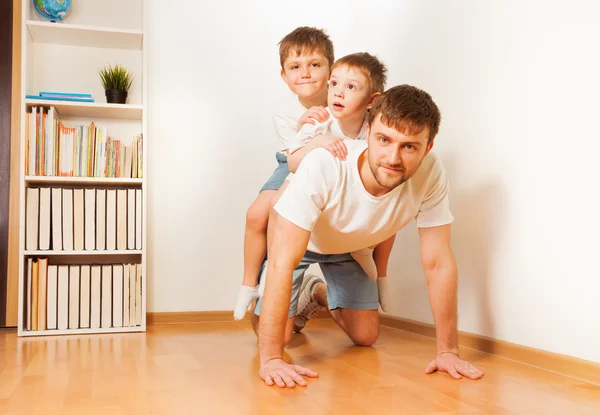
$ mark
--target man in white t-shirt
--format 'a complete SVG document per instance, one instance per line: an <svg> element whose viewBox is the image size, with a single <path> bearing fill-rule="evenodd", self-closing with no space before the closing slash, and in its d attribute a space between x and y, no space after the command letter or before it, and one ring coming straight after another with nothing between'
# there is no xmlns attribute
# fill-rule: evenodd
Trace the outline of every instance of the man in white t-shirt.
<svg viewBox="0 0 600 415"><path fill-rule="evenodd" d="M396 233L412 220L416 220L419 230L423 265L429 288L429 296L436 327L438 354L426 369L427 373L444 370L457 379L463 375L477 380L483 373L459 357L457 327L457 270L450 244L450 227L453 217L449 209L447 178L441 161L430 151L438 131L441 117L437 106L426 92L407 84L389 89L376 101L367 118L367 141L347 142L348 154L343 162L324 149L318 148L306 155L290 184L272 211L269 221L269 252L264 295L257 304L253 321L259 337L260 361L260 376L269 385L284 387L307 384L303 376L316 377L316 372L282 361L283 347L290 341L299 295L303 296L309 304L308 309L326 305L336 322L357 345L370 346L377 340L379 323L377 286L348 253L378 244ZM299 294L305 268L312 263L319 263L327 283L304 284L303 293Z"/></svg>

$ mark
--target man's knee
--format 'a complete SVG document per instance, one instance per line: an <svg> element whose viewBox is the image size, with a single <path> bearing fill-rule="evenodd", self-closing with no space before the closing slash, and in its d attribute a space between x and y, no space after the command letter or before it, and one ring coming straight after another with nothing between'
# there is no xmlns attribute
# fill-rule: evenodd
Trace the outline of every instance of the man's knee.
<svg viewBox="0 0 600 415"><path fill-rule="evenodd" d="M354 344L358 346L371 346L377 341L378 337L378 325L373 327L362 327L354 332L350 333L350 337Z"/></svg>

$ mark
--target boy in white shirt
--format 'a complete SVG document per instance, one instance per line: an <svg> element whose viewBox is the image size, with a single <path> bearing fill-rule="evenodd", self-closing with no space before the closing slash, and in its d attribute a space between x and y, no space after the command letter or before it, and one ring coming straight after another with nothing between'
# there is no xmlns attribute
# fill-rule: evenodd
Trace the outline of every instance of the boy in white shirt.
<svg viewBox="0 0 600 415"><path fill-rule="evenodd" d="M302 159L313 149L323 147L341 160L345 159L347 152L344 140L360 140L365 139L366 116L369 109L385 88L387 70L384 64L374 56L367 53L355 53L341 58L333 65L329 81L327 119L316 124L304 123L294 141L287 143L288 165L290 173L295 172ZM352 252L352 256L370 278L377 281L379 288L380 303L383 311L387 311L389 300L386 275L388 259L394 243L395 235L391 235L389 239L377 245ZM234 316L237 320L243 316L248 305L254 298L240 295ZM282 184L274 199L275 203L286 188L286 184ZM298 331L302 330L303 325L299 324L294 328ZM256 278L249 283L254 285L258 280L258 272ZM309 280L318 277L310 276ZM260 289L264 290L264 283Z"/></svg>
<svg viewBox="0 0 600 415"><path fill-rule="evenodd" d="M329 82L327 111L331 116L325 121L316 125L304 124L297 136L296 142L291 144L288 150L288 163L291 174L295 172L304 156L315 148L323 147L341 160L346 160L347 150L344 140L365 140L366 115L376 99L384 91L386 80L386 68L377 58L367 53L355 53L337 60L333 66ZM378 282L382 310L387 312L389 299L386 276L388 259L394 243L395 234L379 245L351 252L352 257L359 263L367 275ZM295 329L300 332L302 324L297 324Z"/></svg>
<svg viewBox="0 0 600 415"><path fill-rule="evenodd" d="M321 120L325 119L323 106L327 104L327 82L334 59L334 48L330 39L322 30L311 27L299 27L285 36L279 43L279 49L282 78L293 94L273 115L274 126L281 143L280 150L276 155L278 166L261 189L258 196L247 211L244 247L244 276L238 295L238 299L234 314L236 320L243 318L248 305L258 297L257 281L262 262L266 254L266 236L269 211L278 199L277 192L282 185L289 172L286 153L290 143L295 141L299 123L312 123L314 119Z"/></svg>

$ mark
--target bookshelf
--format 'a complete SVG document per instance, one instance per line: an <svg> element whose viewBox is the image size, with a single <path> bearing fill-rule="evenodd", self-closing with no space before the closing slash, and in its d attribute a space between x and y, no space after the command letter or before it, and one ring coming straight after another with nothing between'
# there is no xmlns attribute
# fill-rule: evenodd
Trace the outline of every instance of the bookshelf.
<svg viewBox="0 0 600 415"><path fill-rule="evenodd" d="M64 22L54 23L43 21L34 10L31 1L23 2L22 15L21 93L20 164L20 209L18 307L18 336L33 336L141 332L146 330L146 252L147 145L146 43L144 39L143 0L78 0ZM64 128L83 127L80 137L91 137L85 150L73 150L73 165L78 153L82 160L70 175L61 174L58 168L38 170L37 160L33 175L28 151L31 141L29 113L35 111L47 114L51 107ZM135 74L126 104L108 104L98 75L98 68L119 63ZM121 158L126 147L140 158L128 168L125 162L113 161L113 173L106 177L100 161L93 163L97 154L90 144L98 135L115 141ZM90 93L95 103L25 99L25 95L36 95L42 91ZM57 137L63 134L58 126L52 133L47 130L39 135ZM55 159L55 166L62 162L57 153L49 157L44 153L48 160ZM66 224L71 217L74 231ZM66 144L56 139L56 147ZM67 235L74 237L69 247Z"/></svg>

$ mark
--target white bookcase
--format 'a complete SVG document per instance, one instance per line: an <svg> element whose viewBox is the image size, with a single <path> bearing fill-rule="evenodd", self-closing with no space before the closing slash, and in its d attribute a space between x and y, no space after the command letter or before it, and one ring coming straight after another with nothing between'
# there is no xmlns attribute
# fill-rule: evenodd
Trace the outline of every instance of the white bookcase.
<svg viewBox="0 0 600 415"><path fill-rule="evenodd" d="M85 334L112 332L137 332L146 330L146 265L147 261L146 240L147 151L149 140L147 133L146 46L144 35L143 0L74 0L70 15L62 22L53 23L44 21L37 15L30 0L23 0L22 23L22 41L21 126L19 280L18 336ZM37 258L47 258L50 265L84 266L102 266L118 264L138 264L141 268L141 303L137 301L136 306L141 306L141 319L126 327L102 324L100 328L78 327L63 329L58 328L33 330L28 327L28 301L28 261ZM136 222L136 231L141 227L141 247L136 243L135 249L92 250L55 250L51 243L49 250L26 250L27 198L28 188L95 189L141 189L141 221ZM26 114L33 107L55 108L63 124L67 127L93 123L106 128L109 137L126 143L138 134L142 134L142 178L69 177L26 175ZM107 104L97 69L109 64L120 64L134 73L134 79L125 104ZM90 103L25 99L25 95L36 95L42 91L90 93L96 102ZM96 299L104 308L106 297L102 287L102 299ZM87 304L96 300L83 301L80 288L79 304Z"/></svg>

